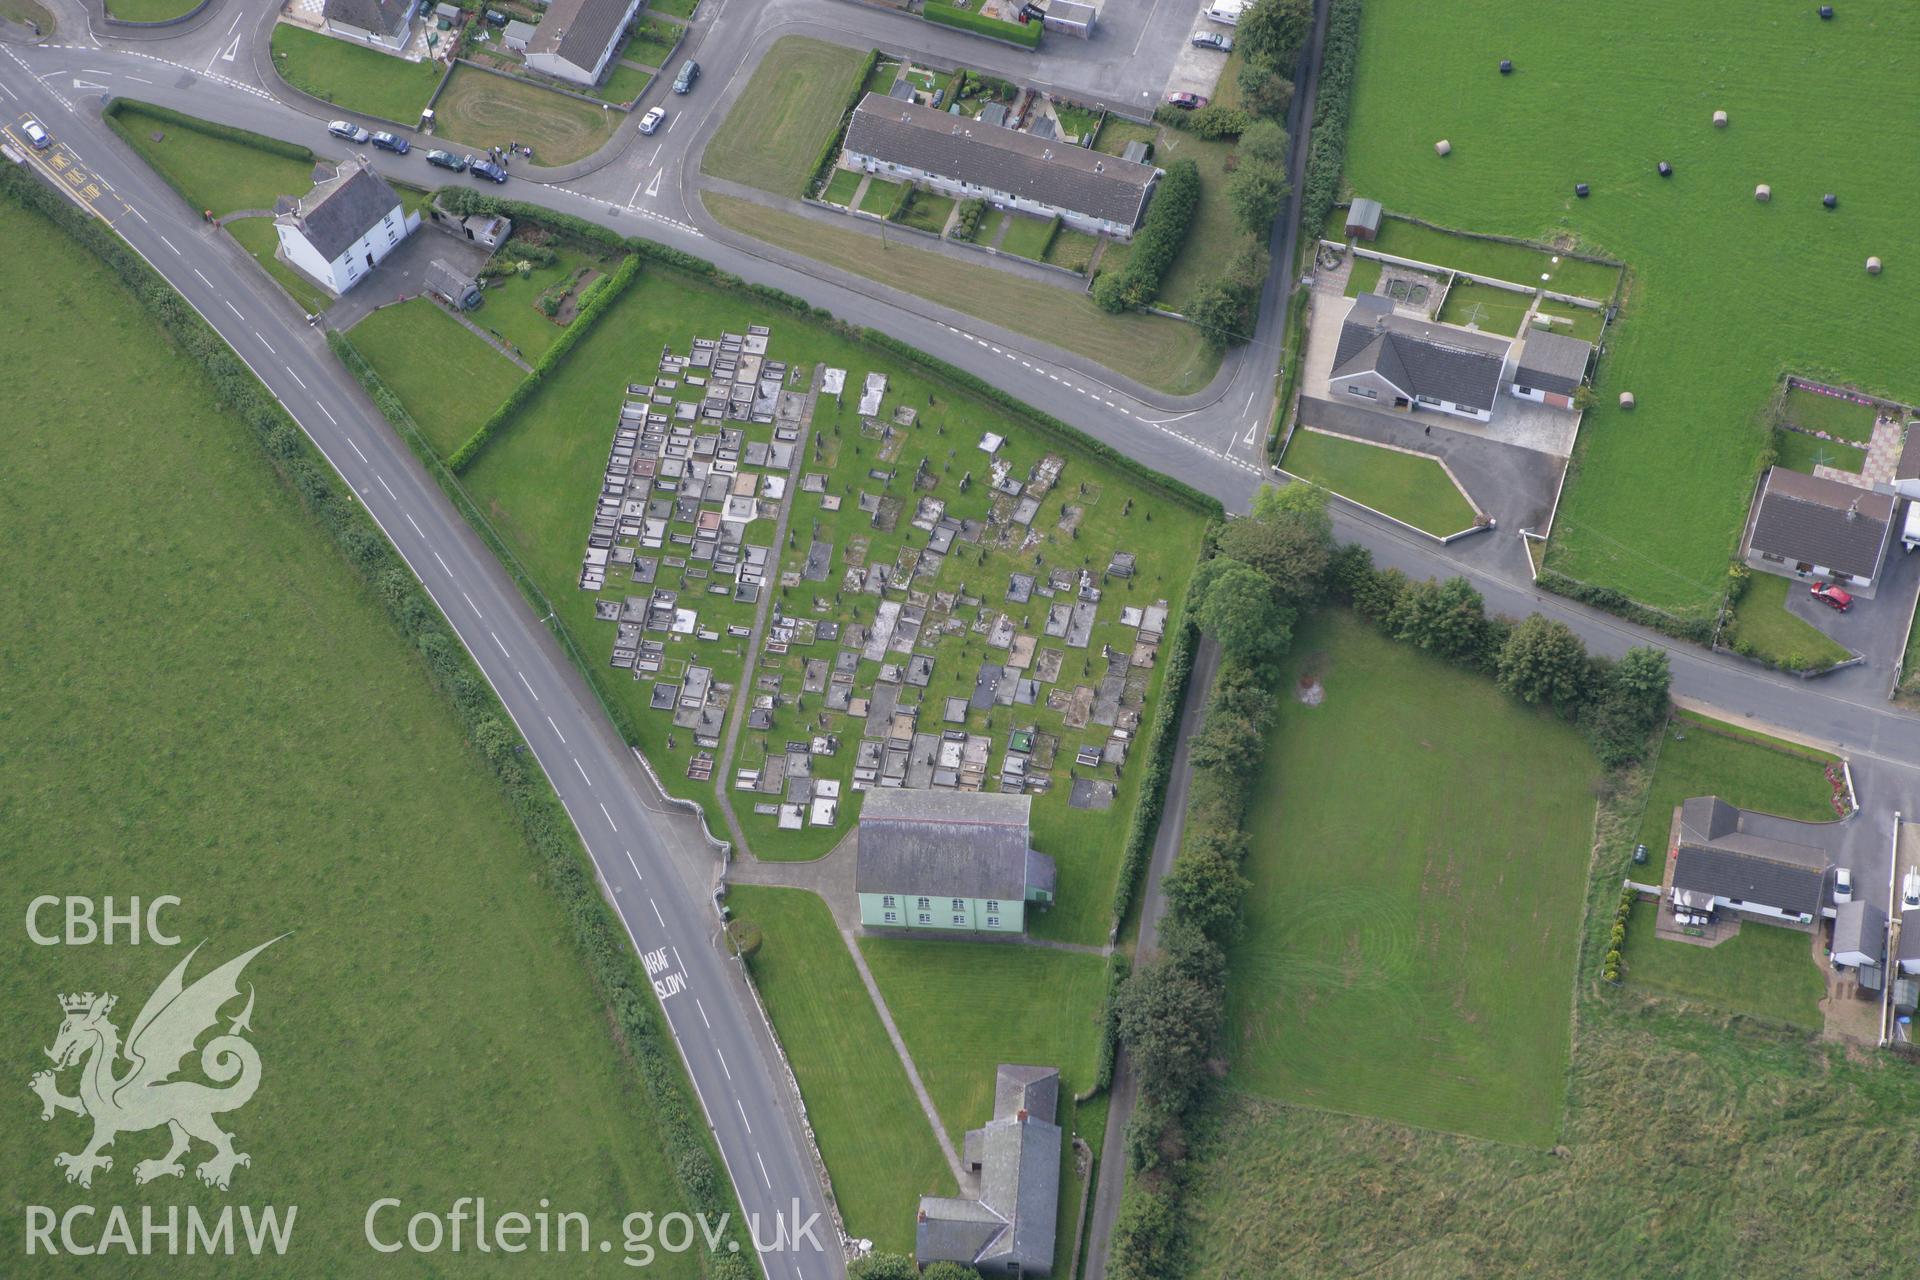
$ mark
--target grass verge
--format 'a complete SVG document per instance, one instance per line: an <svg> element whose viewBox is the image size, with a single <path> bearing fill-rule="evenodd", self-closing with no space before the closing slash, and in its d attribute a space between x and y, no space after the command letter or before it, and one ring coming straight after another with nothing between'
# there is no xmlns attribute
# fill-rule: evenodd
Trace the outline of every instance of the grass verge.
<svg viewBox="0 0 1920 1280"><path fill-rule="evenodd" d="M809 178L821 147L839 123L849 84L865 57L864 51L805 37L787 36L775 42L762 59L747 86L708 145L700 163L704 173L784 196L798 197Z"/></svg>
<svg viewBox="0 0 1920 1280"><path fill-rule="evenodd" d="M1444 536L1473 527L1476 513L1438 461L1361 442L1339 438L1308 430L1297 430L1280 464L1287 470L1329 490L1437 536Z"/></svg>
<svg viewBox="0 0 1920 1280"><path fill-rule="evenodd" d="M440 63L429 60L414 63L349 41L286 23L275 25L271 38L272 65L287 82L303 92L349 110L410 126L417 123L444 71Z"/></svg>
<svg viewBox="0 0 1920 1280"><path fill-rule="evenodd" d="M534 163L549 167L567 164L593 154L612 137L627 116L527 81L459 65L453 72L435 105L437 136L479 149L515 141L534 148Z"/></svg>
<svg viewBox="0 0 1920 1280"><path fill-rule="evenodd" d="M431 445L442 458L451 455L521 380L521 370L429 300L418 298L373 312L353 327L350 337L384 382L407 404Z"/></svg>
<svg viewBox="0 0 1920 1280"><path fill-rule="evenodd" d="M302 196L312 188L313 154L305 149L224 126L208 126L165 109L156 109L121 99L107 117L111 126L194 210L210 210L217 216L250 209L271 210L280 195Z"/></svg>
<svg viewBox="0 0 1920 1280"><path fill-rule="evenodd" d="M225 224L223 229L253 257L261 266L307 313L323 312L333 301L326 292L276 256L279 244L276 227L272 218L261 217L240 219Z"/></svg>
<svg viewBox="0 0 1920 1280"><path fill-rule="evenodd" d="M1722 641L1737 651L1790 671L1823 670L1849 658L1852 652L1810 623L1787 610L1790 592L1805 589L1806 584L1768 573L1754 572L1722 635Z"/></svg>

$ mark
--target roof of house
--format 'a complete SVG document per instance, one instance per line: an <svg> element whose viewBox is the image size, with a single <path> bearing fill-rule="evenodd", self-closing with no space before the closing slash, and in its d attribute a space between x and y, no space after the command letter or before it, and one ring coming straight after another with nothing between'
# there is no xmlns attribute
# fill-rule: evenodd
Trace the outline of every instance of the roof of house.
<svg viewBox="0 0 1920 1280"><path fill-rule="evenodd" d="M1920 915L1904 916L1898 939L1896 959L1902 961L1920 959Z"/></svg>
<svg viewBox="0 0 1920 1280"><path fill-rule="evenodd" d="M1868 491L1840 482L1775 466L1770 470L1758 502L1750 543L1752 548L1866 579L1876 576L1891 527L1895 503L1894 495Z"/></svg>
<svg viewBox="0 0 1920 1280"><path fill-rule="evenodd" d="M364 161L350 160L342 163L331 178L317 184L300 202L297 209L276 219L277 224L297 226L310 244L326 260L331 263L402 203L396 193Z"/></svg>
<svg viewBox="0 0 1920 1280"><path fill-rule="evenodd" d="M1902 450L1897 461L1894 474L1895 480L1903 480L1920 478L1920 427L1910 424L1907 429Z"/></svg>
<svg viewBox="0 0 1920 1280"><path fill-rule="evenodd" d="M1051 1117L1060 1076L1056 1068L1001 1065L996 1073L996 1114L986 1125L965 1134L964 1149L981 1164L979 1198L923 1197L920 1202L915 1253L922 1264L937 1260L990 1264L997 1271L1016 1265L1026 1274L1044 1274L1050 1269L1054 1249L1062 1131ZM1044 1102L1049 1110L1043 1117L1029 1102Z"/></svg>
<svg viewBox="0 0 1920 1280"><path fill-rule="evenodd" d="M1516 383L1545 391L1571 395L1584 380L1592 345L1582 340L1543 330L1533 330L1526 335L1520 347L1513 379Z"/></svg>
<svg viewBox="0 0 1920 1280"><path fill-rule="evenodd" d="M884 788L867 792L859 820L856 868L856 892L1022 900L1029 885L1051 890L1055 871L1051 859L1028 848L1031 796L935 789Z"/></svg>
<svg viewBox="0 0 1920 1280"><path fill-rule="evenodd" d="M396 33L413 11L413 0L325 0L323 14L324 20L340 23L375 32Z"/></svg>
<svg viewBox="0 0 1920 1280"><path fill-rule="evenodd" d="M1356 297L1344 323L1330 376L1335 379L1371 372L1377 374L1409 396L1425 396L1480 410L1492 409L1511 342L1493 335L1471 332L1395 313L1390 299L1375 293Z"/></svg>
<svg viewBox="0 0 1920 1280"><path fill-rule="evenodd" d="M1789 913L1814 914L1822 905L1830 857L1826 850L1808 842L1821 838L1817 824L1799 823L1737 808L1714 795L1683 800L1673 888L1698 891L1733 902L1768 906Z"/></svg>
<svg viewBox="0 0 1920 1280"><path fill-rule="evenodd" d="M1345 227L1350 228L1360 227L1377 232L1382 217L1382 207L1380 201L1370 198L1356 198L1349 209L1345 221Z"/></svg>
<svg viewBox="0 0 1920 1280"><path fill-rule="evenodd" d="M1884 908L1864 899L1855 899L1839 906L1836 911L1832 944L1832 951L1835 957L1851 954L1865 954L1870 963L1880 963L1885 957L1887 918Z"/></svg>
<svg viewBox="0 0 1920 1280"><path fill-rule="evenodd" d="M1138 222L1158 172L1155 168L1008 129L997 128L927 107L893 101L869 92L855 110L844 145L849 152L919 169L956 181L1131 226Z"/></svg>
<svg viewBox="0 0 1920 1280"><path fill-rule="evenodd" d="M527 55L550 53L569 63L587 70L594 68L618 36L633 5L633 0L552 0L535 38L528 43Z"/></svg>

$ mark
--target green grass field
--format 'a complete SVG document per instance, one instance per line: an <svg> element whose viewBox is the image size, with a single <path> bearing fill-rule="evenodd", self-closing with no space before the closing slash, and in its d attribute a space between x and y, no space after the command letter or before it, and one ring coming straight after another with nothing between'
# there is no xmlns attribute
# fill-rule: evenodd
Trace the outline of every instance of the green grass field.
<svg viewBox="0 0 1920 1280"><path fill-rule="evenodd" d="M1378 259L1355 258L1344 293L1347 297L1355 297L1375 292L1380 280L1383 265Z"/></svg>
<svg viewBox="0 0 1920 1280"><path fill-rule="evenodd" d="M271 210L280 195L303 196L311 189L313 164L252 146L242 141L218 136L145 114L135 105L125 105L113 119L122 137L196 209L210 209L217 216L248 209Z"/></svg>
<svg viewBox="0 0 1920 1280"><path fill-rule="evenodd" d="M790 36L778 40L763 57L747 87L707 147L701 163L703 173L795 198L811 176L821 146L837 125L855 74L864 62L861 50L804 37Z"/></svg>
<svg viewBox="0 0 1920 1280"><path fill-rule="evenodd" d="M922 189L915 194L911 207L903 219L904 224L937 235L941 234L956 202L950 197Z"/></svg>
<svg viewBox="0 0 1920 1280"><path fill-rule="evenodd" d="M633 34L620 55L623 59L657 68L664 68L683 30L679 24L650 17L638 19Z"/></svg>
<svg viewBox="0 0 1920 1280"><path fill-rule="evenodd" d="M1495 287L1457 279L1450 288L1437 318L1446 324L1477 325L1484 331L1510 337L1516 336L1531 304L1531 297Z"/></svg>
<svg viewBox="0 0 1920 1280"><path fill-rule="evenodd" d="M1063 226L1056 235L1045 256L1045 262L1084 274L1088 270L1100 241L1097 237Z"/></svg>
<svg viewBox="0 0 1920 1280"><path fill-rule="evenodd" d="M1838 438L1865 444L1870 440L1876 415L1871 407L1795 387L1786 392L1782 416L1785 422L1804 429L1825 431Z"/></svg>
<svg viewBox="0 0 1920 1280"><path fill-rule="evenodd" d="M56 991L114 991L121 1032L191 944L207 940L192 975L285 932L247 971L263 1083L250 1105L221 1119L252 1159L223 1194L187 1177L134 1191L134 1163L164 1151L164 1134L124 1133L90 1192L65 1183L51 1157L84 1143L84 1121L16 1104L0 1121L15 1201L61 1207L92 1202L190 1206L212 1215L230 1203L299 1207L291 1250L270 1269L297 1278L365 1274L370 1262L361 1222L374 1199L389 1195L438 1211L465 1194L532 1211L543 1195L613 1232L626 1211L683 1207L641 1082L616 1051L560 909L497 788L377 601L276 478L249 434L98 261L36 217L0 201L10 270L0 275L0 337L16 355L0 373L0 463L9 479L0 525L10 555L0 594L7 616L5 789L9 990L0 1025L20 1051L20 1085L59 1025ZM35 947L20 924L32 895L180 897L165 921L187 946ZM164 1262L169 1276L232 1276L233 1259L184 1256ZM100 1275L102 1258L38 1258L35 1276ZM528 1256L509 1268L544 1275L579 1274L577 1258ZM0 1222L0 1251L21 1257L23 1216ZM700 1270L691 1256L660 1257L655 1269L691 1280ZM80 566L116 568L112 600ZM400 1269L420 1273L438 1264L413 1258Z"/></svg>
<svg viewBox="0 0 1920 1280"><path fill-rule="evenodd" d="M883 179L876 176L870 178L858 206L860 211L884 218L888 216L901 199L907 184Z"/></svg>
<svg viewBox="0 0 1920 1280"><path fill-rule="evenodd" d="M106 9L111 17L130 22L157 23L183 17L192 11L199 0L107 0ZM47 24L47 29L51 30L51 24Z"/></svg>
<svg viewBox="0 0 1920 1280"><path fill-rule="evenodd" d="M51 12L35 0L0 0L0 16L25 26L30 23L38 25L43 36L52 36L56 31L57 23Z"/></svg>
<svg viewBox="0 0 1920 1280"><path fill-rule="evenodd" d="M469 316L477 324L514 346L528 362L537 361L566 329L537 308L536 303L543 292L563 282L585 267L609 273L618 263L570 243L549 242L556 255L553 265L533 268L525 278L513 272L495 282L486 290L482 305ZM507 260L514 259L517 240L509 240L499 253Z"/></svg>
<svg viewBox="0 0 1920 1280"><path fill-rule="evenodd" d="M419 298L372 312L348 333L355 346L406 405L432 447L444 458L458 448L520 382L523 371L461 326L429 299Z"/></svg>
<svg viewBox="0 0 1920 1280"><path fill-rule="evenodd" d="M1206 285L1220 275L1226 263L1242 246L1253 242L1237 228L1225 191L1234 144L1224 140L1210 140L1176 129L1161 127L1154 150L1153 163L1163 168L1177 159L1194 160L1201 180L1201 196L1181 248L1161 283L1159 303L1178 311Z"/></svg>
<svg viewBox="0 0 1920 1280"><path fill-rule="evenodd" d="M1057 225L1055 221L1010 213L1008 228L999 246L1002 252L1037 261L1042 259L1055 233Z"/></svg>
<svg viewBox="0 0 1920 1280"><path fill-rule="evenodd" d="M1833 757L1789 745L1715 721L1680 712L1666 733L1638 837L1657 858L1665 856L1674 808L1690 796L1717 795L1735 805L1804 821L1823 821L1835 818L1823 769Z"/></svg>
<svg viewBox="0 0 1920 1280"><path fill-rule="evenodd" d="M808 891L734 885L727 895L734 916L760 924L764 941L749 966L795 1071L848 1230L876 1241L880 1249L913 1252L915 1208L922 1194L953 1194L944 1158L872 1001L824 903Z"/></svg>
<svg viewBox="0 0 1920 1280"><path fill-rule="evenodd" d="M1626 972L1624 982L1631 988L1695 999L1735 1013L1789 1024L1809 1032L1820 1032L1824 1021L1819 1006L1827 991L1809 933L1759 923L1743 923L1738 934L1711 948L1661 939L1655 935L1655 919L1661 905L1643 900L1633 907L1624 954Z"/></svg>
<svg viewBox="0 0 1920 1280"><path fill-rule="evenodd" d="M1599 374L1599 406L1585 423L1548 554L1548 566L1663 608L1705 613L1720 594L1768 432L1751 410L1756 392L1791 371L1911 399L1920 392L1908 335L1884 322L1920 233L1900 192L1874 180L1889 138L1920 134L1920 96L1904 89L1905 55L1920 39L1920 9L1884 6L1823 24L1811 5L1762 5L1730 23L1722 5L1639 0L1569 11L1546 23L1526 0L1492 0L1467 12L1405 0L1380 0L1365 8L1346 170L1352 189L1441 224L1586 245L1631 264L1635 283ZM1639 406L1629 414L1615 407L1619 391L1633 390ZM1877 279L1862 271L1869 254L1891 264ZM1407 92L1407 67L1425 68L1418 93ZM1514 59L1518 73L1500 78L1494 66L1501 57ZM1772 184L1771 204L1751 198L1758 182ZM1431 148L1443 136L1455 150L1442 161ZM1821 208L1823 191L1841 195L1837 211ZM1730 112L1730 128L1711 126L1716 109ZM1592 184L1591 199L1574 198L1576 180ZM1658 161L1673 162L1672 179L1656 176Z"/></svg>
<svg viewBox="0 0 1920 1280"><path fill-rule="evenodd" d="M1561 1119L1570 1033L1570 994L1592 832L1594 763L1572 728L1511 701L1487 680L1386 639L1348 613L1328 611L1307 622L1295 639L1290 682L1315 677L1326 693L1320 706L1284 699L1269 747L1265 785L1245 825L1254 838L1243 938L1232 948L1228 1038L1232 1084L1249 1093L1536 1147L1551 1146Z"/></svg>
<svg viewBox="0 0 1920 1280"><path fill-rule="evenodd" d="M287 292L308 313L324 311L333 301L324 290L277 257L278 237L273 219L266 217L239 219L226 224L223 229L251 255Z"/></svg>
<svg viewBox="0 0 1920 1280"><path fill-rule="evenodd" d="M532 82L494 74L469 66L457 66L435 104L437 137L479 149L516 140L534 149L534 164L550 167L567 164L588 157L604 145L627 119L625 115L574 98Z"/></svg>
<svg viewBox="0 0 1920 1280"><path fill-rule="evenodd" d="M1296 431L1281 464L1286 470L1341 495L1440 537L1472 527L1476 513L1438 461L1303 429Z"/></svg>
<svg viewBox="0 0 1920 1280"><path fill-rule="evenodd" d="M1794 671L1827 668L1851 656L1849 650L1803 619L1787 611L1788 593L1807 590L1806 584L1771 574L1754 572L1722 635L1722 642L1746 653L1750 645L1752 655Z"/></svg>
<svg viewBox="0 0 1920 1280"><path fill-rule="evenodd" d="M1107 315L1079 292L1050 283L1030 281L898 242L884 245L869 227L838 228L731 197L709 192L702 197L710 214L732 229L793 250L832 267L869 278L1095 360L1149 386L1179 394L1205 388L1219 367L1220 354L1209 349L1193 325L1143 313ZM989 245L996 218L992 212L983 220L978 242Z"/></svg>
<svg viewBox="0 0 1920 1280"><path fill-rule="evenodd" d="M594 95L605 101L616 104L627 104L636 100L652 81L653 75L627 63L615 63L610 69L604 82L594 90Z"/></svg>
<svg viewBox="0 0 1920 1280"><path fill-rule="evenodd" d="M435 61L412 62L309 29L282 23L274 27L271 39L273 64L283 78L302 91L342 107L407 125L415 125L445 70Z"/></svg>
<svg viewBox="0 0 1920 1280"><path fill-rule="evenodd" d="M1818 463L1857 473L1863 469L1867 456L1863 449L1837 441L1824 440L1799 432L1779 428L1773 435L1777 464L1787 469L1812 474Z"/></svg>

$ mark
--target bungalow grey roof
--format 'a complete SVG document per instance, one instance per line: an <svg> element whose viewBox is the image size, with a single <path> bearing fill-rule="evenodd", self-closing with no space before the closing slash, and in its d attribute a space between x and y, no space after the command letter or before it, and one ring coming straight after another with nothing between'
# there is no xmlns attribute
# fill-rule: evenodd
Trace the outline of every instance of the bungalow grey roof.
<svg viewBox="0 0 1920 1280"><path fill-rule="evenodd" d="M1570 395L1583 383L1592 346L1585 341L1542 330L1535 330L1526 335L1521 345L1513 381L1518 384L1549 392Z"/></svg>
<svg viewBox="0 0 1920 1280"><path fill-rule="evenodd" d="M1768 906L1789 913L1815 914L1822 906L1826 872L1832 862L1826 850L1806 842L1820 838L1819 827L1740 809L1715 796L1687 798L1681 806L1681 825L1673 881L1674 889L1698 891L1733 902Z"/></svg>
<svg viewBox="0 0 1920 1280"><path fill-rule="evenodd" d="M886 788L867 792L859 820L855 892L1023 900L1029 885L1052 889L1053 860L1028 848L1031 796L923 789Z"/></svg>
<svg viewBox="0 0 1920 1280"><path fill-rule="evenodd" d="M1843 483L1775 466L1770 470L1759 501L1750 542L1753 549L1819 565L1864 579L1876 576L1891 527L1895 502L1894 495L1866 491Z"/></svg>
<svg viewBox="0 0 1920 1280"><path fill-rule="evenodd" d="M1902 450L1897 461L1894 476L1896 480L1920 479L1920 428L1910 425L1907 429Z"/></svg>
<svg viewBox="0 0 1920 1280"><path fill-rule="evenodd" d="M325 20L379 33L397 33L403 22L413 11L413 0L324 0L323 15Z"/></svg>
<svg viewBox="0 0 1920 1280"><path fill-rule="evenodd" d="M1345 219L1345 226L1349 228L1359 227L1377 233L1382 215L1382 206L1378 200L1367 198L1355 198Z"/></svg>
<svg viewBox="0 0 1920 1280"><path fill-rule="evenodd" d="M1899 933L1896 960L1905 962L1920 960L1920 912L1903 916L1902 927Z"/></svg>
<svg viewBox="0 0 1920 1280"><path fill-rule="evenodd" d="M1837 957L1851 953L1868 955L1870 963L1880 963L1885 957L1887 918L1884 909L1866 899L1856 899L1838 906L1836 913L1831 952Z"/></svg>
<svg viewBox="0 0 1920 1280"><path fill-rule="evenodd" d="M369 167L355 160L342 164L333 177L315 186L295 212L282 217L300 228L310 244L329 262L336 260L347 249L401 205L397 194Z"/></svg>
<svg viewBox="0 0 1920 1280"><path fill-rule="evenodd" d="M1130 226L1138 222L1159 171L1151 167L1013 130L997 128L927 107L893 101L869 92L854 112L845 143L848 152L933 173L947 179Z"/></svg>
<svg viewBox="0 0 1920 1280"><path fill-rule="evenodd" d="M1425 396L1480 410L1493 409L1510 342L1493 335L1472 332L1394 313L1390 300L1378 294L1356 296L1343 326L1330 377L1336 379L1372 371L1410 397Z"/></svg>
<svg viewBox="0 0 1920 1280"><path fill-rule="evenodd" d="M920 1203L915 1252L921 1264L942 1259L986 1267L991 1272L1018 1270L1018 1274L1040 1276L1050 1272L1054 1250L1062 1131L1052 1118L1052 1105L1058 1094L1058 1069L1001 1064L996 1073L996 1114L984 1127L967 1132L963 1145L971 1163L979 1163L980 1191L979 1198L923 1197ZM1044 1102L1048 1108L1044 1117L1026 1102Z"/></svg>
<svg viewBox="0 0 1920 1280"><path fill-rule="evenodd" d="M552 0L534 38L528 45L528 55L551 53L576 66L590 70L596 66L624 23L628 12L629 0Z"/></svg>

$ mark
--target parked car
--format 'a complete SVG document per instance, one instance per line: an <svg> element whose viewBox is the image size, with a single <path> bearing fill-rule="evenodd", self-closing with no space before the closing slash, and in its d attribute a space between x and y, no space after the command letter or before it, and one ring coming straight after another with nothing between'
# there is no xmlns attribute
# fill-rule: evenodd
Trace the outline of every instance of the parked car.
<svg viewBox="0 0 1920 1280"><path fill-rule="evenodd" d="M1193 33L1191 43L1193 47L1212 49L1225 53L1230 52L1233 47L1233 40L1229 37L1218 33L1202 31Z"/></svg>
<svg viewBox="0 0 1920 1280"><path fill-rule="evenodd" d="M1179 91L1167 93L1166 101L1169 105L1186 110L1195 110L1206 106L1209 102L1206 97L1191 92Z"/></svg>
<svg viewBox="0 0 1920 1280"><path fill-rule="evenodd" d="M659 129L667 114L663 107L655 106L644 115L638 127L641 134L646 135L653 135Z"/></svg>
<svg viewBox="0 0 1920 1280"><path fill-rule="evenodd" d="M373 146L396 154L405 155L411 150L411 144L407 140L387 131L377 131L372 133L370 139Z"/></svg>
<svg viewBox="0 0 1920 1280"><path fill-rule="evenodd" d="M357 144L367 143L372 137L367 130L351 122L344 120L334 120L327 126L329 133Z"/></svg>
<svg viewBox="0 0 1920 1280"><path fill-rule="evenodd" d="M699 63L689 57L683 64L671 87L674 93L683 95L689 92L700 73Z"/></svg>
<svg viewBox="0 0 1920 1280"><path fill-rule="evenodd" d="M459 155L444 150L434 149L427 152L426 159L430 164L457 172L465 172L468 163L466 159Z"/></svg>
<svg viewBox="0 0 1920 1280"><path fill-rule="evenodd" d="M1835 874L1835 881L1833 893L1833 900L1836 905L1844 904L1852 900L1851 873L1849 868L1843 867L1837 867Z"/></svg>
<svg viewBox="0 0 1920 1280"><path fill-rule="evenodd" d="M1812 597L1843 613L1849 610L1853 602L1851 594L1838 586L1828 583L1816 583L1809 589Z"/></svg>
<svg viewBox="0 0 1920 1280"><path fill-rule="evenodd" d="M496 183L505 183L508 178L507 171L487 158L469 155L466 159L466 167L470 173L486 178Z"/></svg>
<svg viewBox="0 0 1920 1280"><path fill-rule="evenodd" d="M30 118L23 123L23 132L30 145L37 150L44 150L51 146L52 140L50 135L37 120Z"/></svg>
<svg viewBox="0 0 1920 1280"><path fill-rule="evenodd" d="M485 11L484 19L487 24L496 27L504 27L509 22L509 16L501 11L489 9Z"/></svg>

